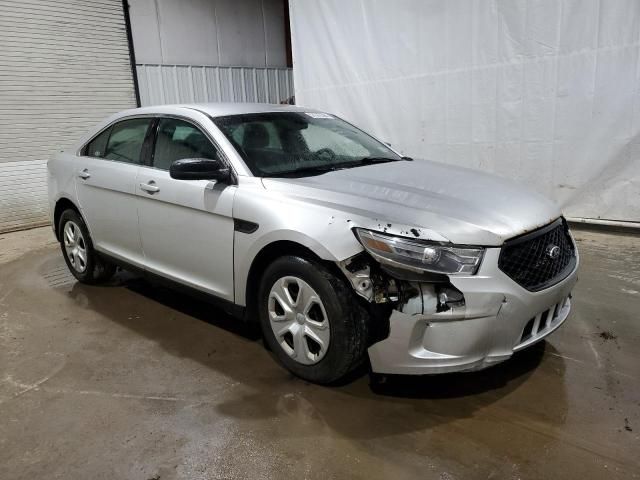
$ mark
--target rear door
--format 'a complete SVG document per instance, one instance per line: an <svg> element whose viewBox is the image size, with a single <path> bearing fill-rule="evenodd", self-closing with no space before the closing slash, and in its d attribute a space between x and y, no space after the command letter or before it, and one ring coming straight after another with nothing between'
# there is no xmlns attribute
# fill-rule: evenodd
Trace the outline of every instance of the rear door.
<svg viewBox="0 0 640 480"><path fill-rule="evenodd" d="M94 245L97 249L138 266L143 266L143 257L138 225L138 218L136 210L136 179L144 153L145 140L150 129L152 118L133 118L119 121L102 132L86 145L75 164L78 201L84 218L89 227Z"/></svg>
<svg viewBox="0 0 640 480"><path fill-rule="evenodd" d="M177 180L170 177L169 168L174 161L186 158L221 158L220 151L200 127L185 119L173 118L161 118L157 121L155 147L151 156L151 165L141 166L138 173L137 200L140 232L145 259L145 268L149 271L212 294L233 302L233 246L234 224L232 216L232 207L236 186L201 180Z"/></svg>

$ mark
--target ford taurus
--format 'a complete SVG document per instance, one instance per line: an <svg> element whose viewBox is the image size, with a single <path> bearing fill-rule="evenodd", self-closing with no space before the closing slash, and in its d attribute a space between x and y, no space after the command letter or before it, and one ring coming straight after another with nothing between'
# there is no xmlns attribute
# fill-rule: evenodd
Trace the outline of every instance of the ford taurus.
<svg viewBox="0 0 640 480"><path fill-rule="evenodd" d="M481 172L402 156L389 146L334 115L303 107L256 104L206 104L148 107L125 111L109 117L71 148L55 154L48 164L52 224L69 269L80 282L97 283L110 279L118 265L206 296L240 319L259 322L267 345L286 368L303 378L316 383L334 383L368 358L373 373L423 374L475 370L503 361L555 331L568 317L578 266L578 253L564 217L553 203L517 184Z"/></svg>

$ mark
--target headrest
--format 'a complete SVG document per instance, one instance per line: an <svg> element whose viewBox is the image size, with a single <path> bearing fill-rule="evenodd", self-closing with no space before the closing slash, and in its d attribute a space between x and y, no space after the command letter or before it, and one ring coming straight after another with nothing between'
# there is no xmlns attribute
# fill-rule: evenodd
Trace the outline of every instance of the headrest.
<svg viewBox="0 0 640 480"><path fill-rule="evenodd" d="M245 126L245 130L243 138L243 148L250 149L258 149L267 147L270 144L269 133L264 124L260 123L250 123Z"/></svg>

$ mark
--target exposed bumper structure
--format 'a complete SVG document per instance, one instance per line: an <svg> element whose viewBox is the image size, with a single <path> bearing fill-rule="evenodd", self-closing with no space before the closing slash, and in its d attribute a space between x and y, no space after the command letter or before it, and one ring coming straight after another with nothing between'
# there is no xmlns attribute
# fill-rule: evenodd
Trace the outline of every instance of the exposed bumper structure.
<svg viewBox="0 0 640 480"><path fill-rule="evenodd" d="M475 276L461 277L451 277L451 284L464 294L465 305L442 312L436 312L437 299L431 284L417 284L421 294L411 299L391 315L389 337L368 348L373 372L393 374L429 374L462 371L479 370L508 359L512 354L541 340L554 331L566 320L570 310L570 293L577 280L578 261L571 274L555 285L538 292L531 292L521 287L498 268L499 248L487 249L480 271Z"/></svg>

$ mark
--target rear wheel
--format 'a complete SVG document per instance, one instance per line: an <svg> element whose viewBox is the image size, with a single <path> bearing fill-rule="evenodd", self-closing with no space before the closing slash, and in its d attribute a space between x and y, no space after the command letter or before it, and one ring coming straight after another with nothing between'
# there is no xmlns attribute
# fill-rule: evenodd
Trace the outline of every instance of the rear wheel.
<svg viewBox="0 0 640 480"><path fill-rule="evenodd" d="M83 283L92 284L104 282L113 276L116 267L100 258L95 251L87 227L81 216L74 210L68 209L62 213L58 226L59 237L64 259L69 269L76 279Z"/></svg>
<svg viewBox="0 0 640 480"><path fill-rule="evenodd" d="M359 305L351 290L342 279L318 262L295 256L285 256L274 261L264 272L259 293L260 321L265 341L281 363L294 374L308 381L325 384L337 381L359 365L364 358L368 333L368 317L366 311Z"/></svg>

